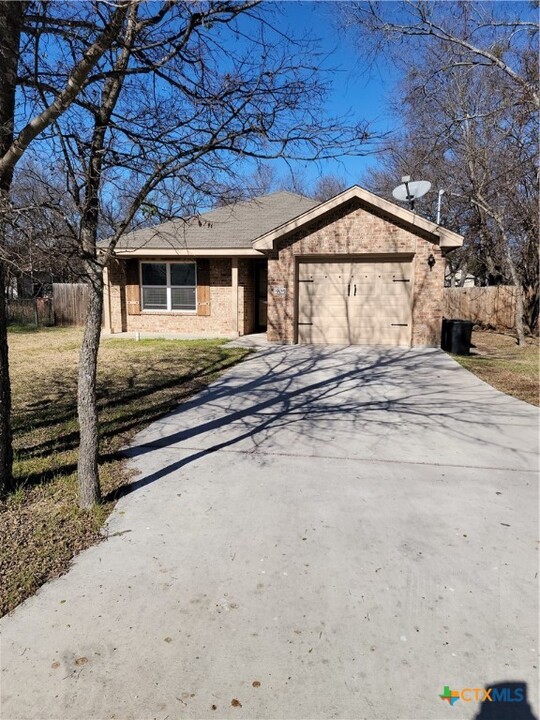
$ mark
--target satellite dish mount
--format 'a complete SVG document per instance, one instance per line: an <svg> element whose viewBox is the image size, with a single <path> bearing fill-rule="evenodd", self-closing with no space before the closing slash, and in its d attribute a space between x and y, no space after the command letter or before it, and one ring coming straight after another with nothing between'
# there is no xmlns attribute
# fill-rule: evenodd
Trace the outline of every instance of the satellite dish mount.
<svg viewBox="0 0 540 720"><path fill-rule="evenodd" d="M402 177L402 183L393 190L392 194L394 198L402 202L407 202L411 211L414 211L415 200L426 194L431 188L431 183L427 181L411 181L411 176L407 175Z"/></svg>

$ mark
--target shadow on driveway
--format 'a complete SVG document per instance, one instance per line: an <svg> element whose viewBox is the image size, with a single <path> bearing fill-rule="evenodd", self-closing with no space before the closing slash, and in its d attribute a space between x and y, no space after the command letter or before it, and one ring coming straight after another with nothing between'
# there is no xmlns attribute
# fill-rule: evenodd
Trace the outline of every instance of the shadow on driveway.
<svg viewBox="0 0 540 720"><path fill-rule="evenodd" d="M461 368L444 353L433 349L420 350L295 346L284 348L269 348L224 375L210 387L137 436L127 452L128 457L136 458L161 449L192 452L162 466L115 492L115 497L127 494L158 480L211 453L225 450L249 453L327 455L348 453L365 461L379 457L388 461L487 467L534 471L536 458L538 414L535 408L498 392Z"/></svg>

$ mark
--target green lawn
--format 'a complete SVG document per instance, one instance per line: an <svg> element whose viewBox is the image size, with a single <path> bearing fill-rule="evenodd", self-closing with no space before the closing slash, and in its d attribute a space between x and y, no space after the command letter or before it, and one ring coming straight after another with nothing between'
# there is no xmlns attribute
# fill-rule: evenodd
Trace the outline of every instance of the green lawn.
<svg viewBox="0 0 540 720"><path fill-rule="evenodd" d="M8 612L49 579L65 571L74 555L99 540L99 531L114 504L111 498L90 512L78 509L76 467L78 438L76 416L76 380L78 351L82 335L80 330L51 328L30 332L15 327L9 335L13 402L13 421L16 477L19 484L18 491L0 503L0 615ZM109 498L129 480L122 462L120 450L135 433L217 378L219 374L245 357L247 350L224 348L223 341L131 340L107 340L102 342L98 388L101 425L101 458L100 473L103 492Z"/></svg>

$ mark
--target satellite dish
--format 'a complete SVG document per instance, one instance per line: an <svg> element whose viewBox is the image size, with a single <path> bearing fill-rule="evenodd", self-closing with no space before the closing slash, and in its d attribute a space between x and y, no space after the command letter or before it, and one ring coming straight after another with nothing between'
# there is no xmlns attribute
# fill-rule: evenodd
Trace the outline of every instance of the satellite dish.
<svg viewBox="0 0 540 720"><path fill-rule="evenodd" d="M404 176L402 179L402 183L393 190L392 194L394 198L402 202L408 202L410 210L414 209L415 200L426 194L431 188L431 183L428 181L411 181L410 176Z"/></svg>

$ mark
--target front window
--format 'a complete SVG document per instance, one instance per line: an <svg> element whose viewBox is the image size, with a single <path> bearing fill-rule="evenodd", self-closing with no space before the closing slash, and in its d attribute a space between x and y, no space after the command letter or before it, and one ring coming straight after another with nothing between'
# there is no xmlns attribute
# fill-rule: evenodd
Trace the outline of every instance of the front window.
<svg viewBox="0 0 540 720"><path fill-rule="evenodd" d="M165 262L159 263L149 263L143 262L141 266L142 306L143 310L180 311L196 311L196 263Z"/></svg>

